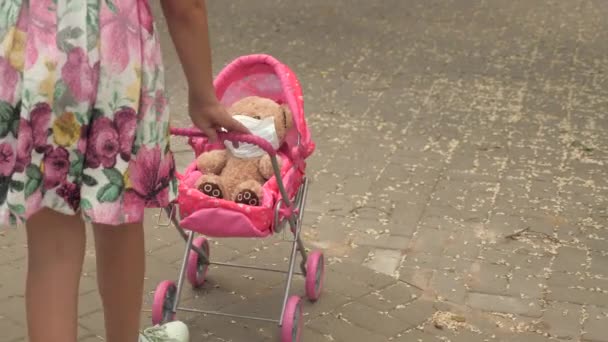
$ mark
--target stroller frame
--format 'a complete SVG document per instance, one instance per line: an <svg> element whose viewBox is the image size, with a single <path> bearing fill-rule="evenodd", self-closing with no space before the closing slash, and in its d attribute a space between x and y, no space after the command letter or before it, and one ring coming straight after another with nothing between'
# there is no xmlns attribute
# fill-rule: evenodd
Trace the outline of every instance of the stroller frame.
<svg viewBox="0 0 608 342"><path fill-rule="evenodd" d="M293 200L290 200L282 179L279 165L276 154L269 153L281 198L274 206L274 224L275 232L279 234L284 228L286 220L289 225L293 238L286 241L292 243L287 270L276 269L223 262L212 262L207 251L195 245L194 240L197 233L193 231L182 228L177 217L177 203L172 203L163 209L170 219L166 224L160 223L161 215L159 215L159 226L168 226L172 224L185 241L186 245L176 285L174 291L166 291L162 303L162 320L154 324L172 321L178 311L270 322L277 323L282 332L282 341L300 341L303 319L302 310L299 297L295 296L290 297L293 275L299 275L305 277L307 281L306 291L308 299L315 302L320 295L323 280L324 270L323 254L316 252L312 256L317 259L311 269L306 268L309 257L301 237L303 215L306 203L308 188L308 179L304 176ZM198 254L198 272L206 272L207 268L212 265L235 268L248 269L286 274L286 282L280 315L278 319L243 315L217 311L204 310L180 306L180 299L183 289L189 261L193 260L188 256L193 252ZM243 136L235 137L226 137L222 134L226 140L243 142L260 143L255 138L247 139ZM298 251L301 256L300 271L295 271L295 267ZM281 215L282 208L294 208L289 215ZM314 271L314 278L308 277L310 271ZM312 291L309 283L313 284Z"/></svg>
<svg viewBox="0 0 608 342"><path fill-rule="evenodd" d="M307 273L306 266L308 255L300 236L302 226L303 212L307 195L308 181L305 177L304 181L299 190L294 202L299 212L299 213L294 221L295 212L289 220L294 238L286 241L292 242L292 248L288 264L288 271L283 270L222 262L212 262L205 251L193 245L193 241L196 233L192 231L187 232L179 226L179 222L175 216L175 208L176 204L172 204L164 209L178 232L186 242L186 246L183 259L179 273L177 287L176 298L170 311L174 314L180 311L214 315L272 322L282 326L283 317L290 292L293 275L300 275L305 277ZM185 276L189 253L191 250L197 252L202 259L205 265L209 266L213 265L227 267L264 271L287 274L283 303L279 319L240 315L220 312L181 307L179 305L181 293L185 282ZM275 223L277 227L282 226L282 222L277 222L278 214L282 202L278 201L275 207ZM302 258L300 265L301 272L295 272L295 261L297 257L299 251Z"/></svg>

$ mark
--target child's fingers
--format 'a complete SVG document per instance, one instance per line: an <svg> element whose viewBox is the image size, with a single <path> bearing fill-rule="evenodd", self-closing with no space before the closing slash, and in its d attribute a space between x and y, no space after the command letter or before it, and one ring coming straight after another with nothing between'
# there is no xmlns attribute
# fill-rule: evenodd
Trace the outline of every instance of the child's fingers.
<svg viewBox="0 0 608 342"><path fill-rule="evenodd" d="M214 128L210 127L206 127L202 130L204 133L208 138L211 143L213 143L217 142L218 138L218 136L217 132Z"/></svg>
<svg viewBox="0 0 608 342"><path fill-rule="evenodd" d="M231 117L224 117L220 125L226 129L226 130L246 134L250 134L250 133L249 129L240 122Z"/></svg>

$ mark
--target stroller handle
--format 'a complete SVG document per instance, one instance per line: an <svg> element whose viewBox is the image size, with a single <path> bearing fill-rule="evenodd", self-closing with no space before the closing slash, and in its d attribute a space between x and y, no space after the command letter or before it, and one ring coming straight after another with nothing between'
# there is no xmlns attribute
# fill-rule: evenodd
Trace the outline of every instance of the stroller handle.
<svg viewBox="0 0 608 342"><path fill-rule="evenodd" d="M218 138L222 141L229 141L239 143L247 143L255 145L263 149L267 153L271 156L275 156L276 152L272 145L264 139L255 135L230 132L218 132ZM171 128L170 133L175 136L194 137L207 137L203 132L195 128Z"/></svg>

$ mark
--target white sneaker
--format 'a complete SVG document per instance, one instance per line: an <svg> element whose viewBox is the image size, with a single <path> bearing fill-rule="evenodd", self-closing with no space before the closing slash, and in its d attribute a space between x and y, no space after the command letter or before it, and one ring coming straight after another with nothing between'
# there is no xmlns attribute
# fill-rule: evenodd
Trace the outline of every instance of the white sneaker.
<svg viewBox="0 0 608 342"><path fill-rule="evenodd" d="M189 342L189 331L187 326L183 322L179 321L174 321L161 325L159 325L148 328L141 332L139 338L139 342Z"/></svg>

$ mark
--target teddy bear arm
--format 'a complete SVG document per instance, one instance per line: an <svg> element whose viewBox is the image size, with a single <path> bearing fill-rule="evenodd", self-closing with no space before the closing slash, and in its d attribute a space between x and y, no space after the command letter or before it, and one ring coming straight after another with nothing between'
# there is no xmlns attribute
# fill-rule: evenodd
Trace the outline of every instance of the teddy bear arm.
<svg viewBox="0 0 608 342"><path fill-rule="evenodd" d="M260 173L264 179L268 180L269 179L274 175L274 172L270 156L269 155L265 155L260 159L259 164L259 169ZM279 169L281 168L282 164L281 159L277 157L277 161L279 165Z"/></svg>
<svg viewBox="0 0 608 342"><path fill-rule="evenodd" d="M198 157L197 164L198 169L203 173L220 174L223 169L227 163L228 157L226 150L214 150L207 152L203 153Z"/></svg>

